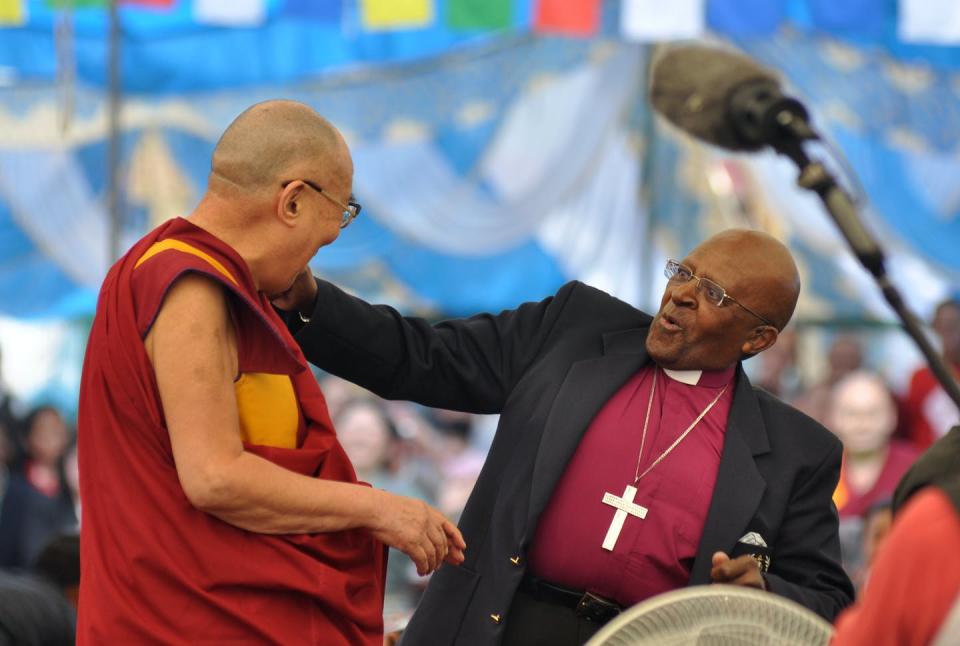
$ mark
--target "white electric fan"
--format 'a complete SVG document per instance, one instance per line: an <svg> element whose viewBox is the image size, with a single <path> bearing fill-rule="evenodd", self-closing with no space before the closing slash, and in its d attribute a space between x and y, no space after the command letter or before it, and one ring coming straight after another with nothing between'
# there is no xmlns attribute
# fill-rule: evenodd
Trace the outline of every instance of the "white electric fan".
<svg viewBox="0 0 960 646"><path fill-rule="evenodd" d="M827 646L834 630L829 623L808 609L791 600L766 592L738 586L713 584L689 587L656 596L638 604L620 614L596 634L585 646Z"/></svg>

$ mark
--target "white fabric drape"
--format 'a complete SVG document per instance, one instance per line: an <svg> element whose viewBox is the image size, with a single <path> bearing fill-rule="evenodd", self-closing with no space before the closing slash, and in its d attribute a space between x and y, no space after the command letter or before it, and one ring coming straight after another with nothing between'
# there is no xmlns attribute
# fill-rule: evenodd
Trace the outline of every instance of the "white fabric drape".
<svg viewBox="0 0 960 646"><path fill-rule="evenodd" d="M637 48L624 45L600 63L588 65L564 77L546 82L529 90L512 107L473 177L460 175L438 149L428 141L361 143L354 146L355 184L380 222L400 235L446 253L462 255L486 255L514 247L533 236L552 210L578 194L592 182L602 164L611 132L624 129L621 118L635 90L641 60Z"/></svg>
<svg viewBox="0 0 960 646"><path fill-rule="evenodd" d="M0 196L9 206L13 218L23 231L67 274L80 285L98 288L107 268L108 226L104 207L94 196L88 181L73 155L62 150L0 150Z"/></svg>
<svg viewBox="0 0 960 646"><path fill-rule="evenodd" d="M955 0L900 0L898 32L901 39L908 42L954 45L960 43L960 4Z"/></svg>
<svg viewBox="0 0 960 646"><path fill-rule="evenodd" d="M641 298L648 290L641 286L643 255L645 247L646 216L639 204L639 165L636 153L631 149L626 134L613 130L603 142L603 154L596 164L596 172L581 192L553 210L543 221L537 232L537 241L557 259L565 273L636 305L642 305Z"/></svg>

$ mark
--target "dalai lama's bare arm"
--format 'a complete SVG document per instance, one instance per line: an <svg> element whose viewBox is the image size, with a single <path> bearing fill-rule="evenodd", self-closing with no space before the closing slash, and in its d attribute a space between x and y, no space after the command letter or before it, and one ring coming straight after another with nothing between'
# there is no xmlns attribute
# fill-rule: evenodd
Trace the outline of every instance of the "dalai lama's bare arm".
<svg viewBox="0 0 960 646"><path fill-rule="evenodd" d="M444 559L456 564L462 561L465 544L458 529L434 509L420 501L359 485L305 477L243 450L233 380L237 370L236 343L224 293L212 280L189 274L174 283L144 343L155 371L179 479L187 497L194 506L240 528L259 533L313 533L359 528L369 529L377 539L410 555L421 574L435 570Z"/></svg>

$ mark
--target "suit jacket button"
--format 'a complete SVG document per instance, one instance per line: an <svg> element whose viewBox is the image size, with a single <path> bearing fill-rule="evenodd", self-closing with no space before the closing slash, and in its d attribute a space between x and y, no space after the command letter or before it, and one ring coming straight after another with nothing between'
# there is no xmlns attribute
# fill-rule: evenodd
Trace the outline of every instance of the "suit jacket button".
<svg viewBox="0 0 960 646"><path fill-rule="evenodd" d="M519 555L515 556L514 556L509 559L511 563L515 566L519 566L520 564L521 558Z"/></svg>
<svg viewBox="0 0 960 646"><path fill-rule="evenodd" d="M490 617L492 621L496 624L499 624L501 620L501 615L499 614L491 614Z"/></svg>

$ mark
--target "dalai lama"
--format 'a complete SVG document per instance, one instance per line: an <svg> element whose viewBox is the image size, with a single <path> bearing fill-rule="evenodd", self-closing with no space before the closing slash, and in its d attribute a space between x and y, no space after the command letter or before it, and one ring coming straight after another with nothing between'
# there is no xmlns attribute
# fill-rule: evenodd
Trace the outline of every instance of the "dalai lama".
<svg viewBox="0 0 960 646"><path fill-rule="evenodd" d="M83 368L79 417L79 466L83 505L78 644L201 644L254 643L381 646L385 544L407 552L422 574L462 559L463 539L451 522L422 502L362 486L334 433L321 392L304 359L265 295L285 291L308 260L361 211L351 196L353 167L348 149L337 130L305 104L273 100L250 108L232 123L215 148L207 193L189 218L169 221L146 236L112 267L102 287Z"/></svg>

